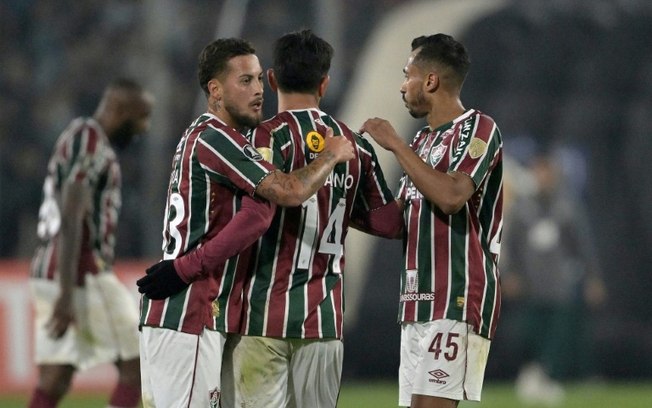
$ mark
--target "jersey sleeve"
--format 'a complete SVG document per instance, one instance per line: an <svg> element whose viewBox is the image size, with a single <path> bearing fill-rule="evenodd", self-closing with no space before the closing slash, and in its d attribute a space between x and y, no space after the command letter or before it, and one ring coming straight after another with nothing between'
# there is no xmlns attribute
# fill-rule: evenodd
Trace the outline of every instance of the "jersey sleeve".
<svg viewBox="0 0 652 408"><path fill-rule="evenodd" d="M502 146L502 141L500 133L494 121L489 117L483 114L478 114L472 116L462 123L460 131L453 147L453 158L449 167L448 171L455 171L464 173L470 176L473 180L476 186L479 186L491 168Z"/></svg>
<svg viewBox="0 0 652 408"><path fill-rule="evenodd" d="M368 141L361 136L356 134L356 147L359 153L361 165L361 178L360 193L356 195L356 200L354 204L354 211L370 211L384 206L390 202L394 201L394 197L391 191L388 187L381 167L373 147Z"/></svg>
<svg viewBox="0 0 652 408"><path fill-rule="evenodd" d="M276 206L268 201L243 195L241 208L223 229L215 236L196 249L192 250L181 257L175 259L174 264L176 269L184 282L189 283L212 272L222 270L219 266L225 263L227 259L243 251L257 240L268 228L272 220Z"/></svg>
<svg viewBox="0 0 652 408"><path fill-rule="evenodd" d="M244 136L233 130L209 128L203 132L197 143L197 152L200 162L209 176L217 182L232 185L244 191L249 195L253 195L258 184L268 175L275 170L274 166L265 160L247 140Z"/></svg>

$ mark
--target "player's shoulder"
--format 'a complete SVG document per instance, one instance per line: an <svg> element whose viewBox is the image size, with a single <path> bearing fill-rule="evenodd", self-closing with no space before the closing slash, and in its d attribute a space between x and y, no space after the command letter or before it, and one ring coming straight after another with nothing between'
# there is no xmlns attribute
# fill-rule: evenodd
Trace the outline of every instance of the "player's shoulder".
<svg viewBox="0 0 652 408"><path fill-rule="evenodd" d="M476 121L480 122L484 124L494 124L496 123L493 117L486 113L478 109L473 108L467 111L466 117L465 121Z"/></svg>
<svg viewBox="0 0 652 408"><path fill-rule="evenodd" d="M108 140L100 124L95 119L88 117L77 117L70 122L66 128L61 134L57 143L59 145L65 144L66 145L73 144L79 146L79 154L90 154L97 151L105 145L109 145Z"/></svg>
<svg viewBox="0 0 652 408"><path fill-rule="evenodd" d="M233 139L239 139L245 137L240 132L222 122L216 118L211 117L199 122L195 122L196 125L191 133L195 134L200 138L208 141L226 138Z"/></svg>
<svg viewBox="0 0 652 408"><path fill-rule="evenodd" d="M361 137L361 135L345 122L329 114L324 113L324 115L320 119L324 125L333 128L334 135L341 135L346 137L352 140L355 140Z"/></svg>

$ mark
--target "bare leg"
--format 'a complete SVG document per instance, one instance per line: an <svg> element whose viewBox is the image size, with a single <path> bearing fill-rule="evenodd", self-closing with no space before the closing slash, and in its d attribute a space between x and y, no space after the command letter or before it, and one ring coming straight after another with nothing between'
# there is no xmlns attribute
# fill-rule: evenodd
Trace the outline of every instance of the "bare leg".
<svg viewBox="0 0 652 408"><path fill-rule="evenodd" d="M38 372L39 370L37 388L34 392L29 407L37 407L41 408L45 406L56 406L69 390L75 369L72 365L38 365Z"/></svg>
<svg viewBox="0 0 652 408"><path fill-rule="evenodd" d="M435 397L416 394L412 394L411 403L411 408L458 408L459 401L439 397Z"/></svg>
<svg viewBox="0 0 652 408"><path fill-rule="evenodd" d="M118 382L115 387L110 398L110 405L113 407L135 407L139 405L141 398L141 390L140 369L139 358L129 360L119 361L115 364L118 370Z"/></svg>

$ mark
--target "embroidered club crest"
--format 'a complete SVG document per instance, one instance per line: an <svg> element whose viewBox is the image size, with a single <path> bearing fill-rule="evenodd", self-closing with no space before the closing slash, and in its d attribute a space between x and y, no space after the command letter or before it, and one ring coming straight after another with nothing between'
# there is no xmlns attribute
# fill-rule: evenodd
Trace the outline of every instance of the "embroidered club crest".
<svg viewBox="0 0 652 408"><path fill-rule="evenodd" d="M440 144L431 150L430 159L432 165L434 166L438 164L441 160L446 150L446 146L442 144Z"/></svg>
<svg viewBox="0 0 652 408"><path fill-rule="evenodd" d="M212 390L209 390L209 404L210 408L219 408L220 392L217 388L217 387Z"/></svg>

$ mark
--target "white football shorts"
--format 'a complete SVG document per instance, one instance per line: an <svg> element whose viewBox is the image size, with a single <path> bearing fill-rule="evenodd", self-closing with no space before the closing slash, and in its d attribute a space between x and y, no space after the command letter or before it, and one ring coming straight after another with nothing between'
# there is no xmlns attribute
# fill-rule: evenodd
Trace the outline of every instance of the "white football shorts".
<svg viewBox="0 0 652 408"><path fill-rule="evenodd" d="M29 282L35 310L35 363L40 364L70 364L81 370L105 363L137 358L139 353L138 336L138 306L135 298L113 273L102 273L95 275L87 275L85 279L85 287L76 287L73 292L75 312L75 321L61 338L53 339L48 334L46 325L52 314L54 305L60 292L58 281L31 278Z"/></svg>
<svg viewBox="0 0 652 408"><path fill-rule="evenodd" d="M223 350L226 338L223 333L206 329L200 334L191 334L163 328L142 327L140 344L140 355L143 408L182 407L196 407L215 408L219 407L221 388L220 382Z"/></svg>
<svg viewBox="0 0 652 408"><path fill-rule="evenodd" d="M453 320L444 319L428 322L406 322L401 325L401 349L399 373L399 406L410 407L412 394L440 397L453 400L465 400L480 401L485 371L491 341L472 332L472 327L466 323Z"/></svg>
<svg viewBox="0 0 652 408"><path fill-rule="evenodd" d="M252 336L230 335L225 348L222 383L224 392L223 407L267 408L272 407L300 408L305 407L335 408L339 394L343 357L343 342L339 339L286 339Z"/></svg>

